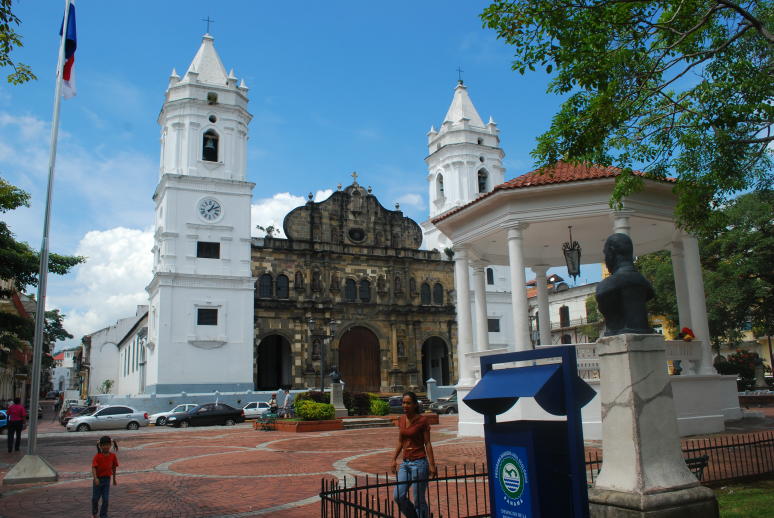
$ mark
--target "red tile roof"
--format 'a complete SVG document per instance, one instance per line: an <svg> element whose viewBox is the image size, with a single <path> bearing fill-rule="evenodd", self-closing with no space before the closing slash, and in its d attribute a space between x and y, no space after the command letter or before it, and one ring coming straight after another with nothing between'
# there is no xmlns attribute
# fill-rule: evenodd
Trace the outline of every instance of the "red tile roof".
<svg viewBox="0 0 774 518"><path fill-rule="evenodd" d="M433 223L440 221L485 198L499 191L525 188L555 184L609 178L613 178L621 174L622 169L612 166L604 166L580 163L576 164L560 161L553 165L529 172L494 187L492 191L484 194L469 203L446 212L433 219ZM644 177L647 175L640 171L633 171L633 174ZM666 178L665 181L676 182L675 178Z"/></svg>
<svg viewBox="0 0 774 518"><path fill-rule="evenodd" d="M60 352L60 353L54 356L54 360L64 360L65 355L64 352Z"/></svg>

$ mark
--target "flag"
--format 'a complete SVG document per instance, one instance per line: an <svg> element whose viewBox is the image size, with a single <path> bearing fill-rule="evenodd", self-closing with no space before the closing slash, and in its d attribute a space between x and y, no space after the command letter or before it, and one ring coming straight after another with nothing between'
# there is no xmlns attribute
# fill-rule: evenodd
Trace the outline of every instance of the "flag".
<svg viewBox="0 0 774 518"><path fill-rule="evenodd" d="M75 0L70 0L68 9L69 9L67 20L67 28L65 36L65 60L62 75L63 82L62 87L63 96L66 100L76 95L74 60L75 53L77 46L76 31ZM62 29L60 28L60 37L62 34Z"/></svg>

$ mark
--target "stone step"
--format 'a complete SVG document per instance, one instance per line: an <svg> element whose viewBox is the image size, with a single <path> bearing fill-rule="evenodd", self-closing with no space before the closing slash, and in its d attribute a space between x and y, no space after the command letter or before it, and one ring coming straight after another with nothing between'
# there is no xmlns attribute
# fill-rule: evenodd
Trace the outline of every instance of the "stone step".
<svg viewBox="0 0 774 518"><path fill-rule="evenodd" d="M389 427L393 426L392 420L389 418L353 418L349 419L344 419L343 422L344 429L359 429L366 428Z"/></svg>

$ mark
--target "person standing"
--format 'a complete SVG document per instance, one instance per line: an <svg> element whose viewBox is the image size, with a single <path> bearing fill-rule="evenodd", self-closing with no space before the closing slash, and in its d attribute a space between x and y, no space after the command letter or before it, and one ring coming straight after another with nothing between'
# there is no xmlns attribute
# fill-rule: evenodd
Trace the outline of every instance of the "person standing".
<svg viewBox="0 0 774 518"><path fill-rule="evenodd" d="M391 465L391 473L397 473L398 484L395 488L394 499L398 506L401 513L408 518L429 518L430 514L426 501L426 496L428 481L428 476L435 477L437 473L430 436L430 425L426 418L419 413L419 403L415 393L410 391L403 394L402 405L404 413L399 419L399 433L398 442ZM414 496L413 503L408 497L408 490L413 484L414 490ZM403 461L398 469L397 459L403 451Z"/></svg>
<svg viewBox="0 0 774 518"><path fill-rule="evenodd" d="M21 404L21 399L17 396L7 410L8 425L7 442L8 452L12 453L12 448L13 446L17 452L20 449L21 435L27 415L26 409Z"/></svg>
<svg viewBox="0 0 774 518"><path fill-rule="evenodd" d="M108 436L102 436L99 441L97 447L98 453L93 457L92 464L93 485L92 500L92 518L108 518L108 512L109 499L111 476L113 485L117 485L116 472L118 465L117 457L115 453L110 452L111 446L117 451L117 444ZM99 506L100 498L102 501L101 507Z"/></svg>
<svg viewBox="0 0 774 518"><path fill-rule="evenodd" d="M284 391L284 398L282 407L283 413L283 418L290 418L292 409L291 401L292 399L288 389L286 388Z"/></svg>

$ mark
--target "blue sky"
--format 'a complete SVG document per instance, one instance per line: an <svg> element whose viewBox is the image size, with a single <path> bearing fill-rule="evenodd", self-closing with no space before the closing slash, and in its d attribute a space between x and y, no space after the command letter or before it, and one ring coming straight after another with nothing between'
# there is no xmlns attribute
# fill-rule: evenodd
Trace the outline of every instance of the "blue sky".
<svg viewBox="0 0 774 518"><path fill-rule="evenodd" d="M387 208L399 200L405 213L419 222L427 218L426 134L431 125L439 125L450 103L460 66L472 99L484 121L491 115L500 127L508 179L533 169L530 153L537 136L547 129L560 100L545 93L548 77L540 72L522 76L510 70L511 50L480 22L479 15L488 2L471 0L367 2L281 2L176 0L119 2L100 0L77 0L78 48L76 55L77 97L63 102L51 234L51 250L87 255L90 261L66 277L49 277L48 306L61 308L68 316L65 326L78 338L132 313L135 305L143 302L145 284L149 281L153 191L158 178L159 128L156 122L172 67L184 74L200 43L207 16L215 20L210 31L223 64L248 84L251 114L248 177L254 183L254 224L280 223L283 212L297 205L309 191L324 197L326 190L351 182L350 172L358 171L360 184L373 186L374 193ZM19 239L40 247L58 34L64 2L57 0L20 0L14 4L24 44L13 56L32 67L39 80L19 86L0 84L0 175L33 195L32 207L4 215Z"/></svg>

